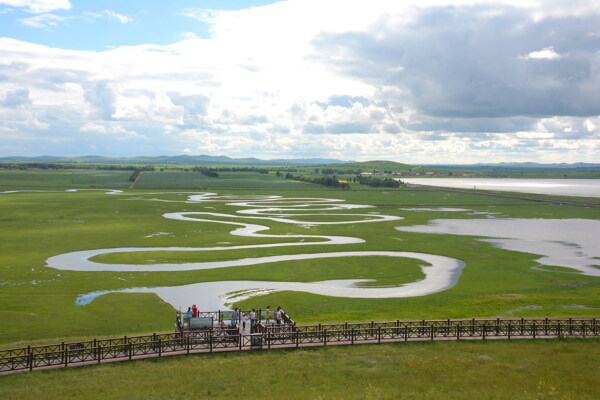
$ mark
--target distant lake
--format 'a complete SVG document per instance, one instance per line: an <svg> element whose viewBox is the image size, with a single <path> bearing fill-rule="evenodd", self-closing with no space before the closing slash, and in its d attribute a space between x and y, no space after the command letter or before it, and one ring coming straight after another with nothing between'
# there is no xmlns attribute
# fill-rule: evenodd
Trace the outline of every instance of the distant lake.
<svg viewBox="0 0 600 400"><path fill-rule="evenodd" d="M543 194L588 197L600 197L600 179L511 179L489 178L401 178L403 182L414 184L458 188L505 191Z"/></svg>

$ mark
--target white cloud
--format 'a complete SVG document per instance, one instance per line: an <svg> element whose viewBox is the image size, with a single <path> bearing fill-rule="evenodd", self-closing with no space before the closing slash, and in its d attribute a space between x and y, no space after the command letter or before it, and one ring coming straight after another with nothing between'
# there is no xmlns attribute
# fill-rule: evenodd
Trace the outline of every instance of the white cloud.
<svg viewBox="0 0 600 400"><path fill-rule="evenodd" d="M18 20L24 25L37 28L41 28L56 27L61 22L65 20L65 18L52 14L40 14L42 15L37 15L33 17L25 18Z"/></svg>
<svg viewBox="0 0 600 400"><path fill-rule="evenodd" d="M555 51L553 46L549 46L542 49L542 50L530 52L529 54L518 57L523 60L536 59L541 59L552 60L562 58L560 57L564 57Z"/></svg>
<svg viewBox="0 0 600 400"><path fill-rule="evenodd" d="M30 12L38 14L45 13L57 10L68 10L72 7L69 0L0 0L0 4L8 5L13 7L17 7L26 8Z"/></svg>
<svg viewBox="0 0 600 400"><path fill-rule="evenodd" d="M147 139L144 135L140 135L140 134L134 131L126 129L122 126L118 124L112 123L104 123L88 122L80 128L80 132L91 133L112 134L122 137L120 138Z"/></svg>
<svg viewBox="0 0 600 400"><path fill-rule="evenodd" d="M508 157L533 157L550 161L555 156L579 162L578 148L585 149L585 157L600 157L597 128L600 124L596 89L600 83L600 55L596 54L600 38L588 34L598 27L599 14L573 13L564 3L553 2L552 20L544 2L476 1L436 1L374 2L293 0L238 11L186 10L187 16L211 23L211 37L203 40L192 33L182 33L182 41L168 45L127 46L99 52L67 51L0 37L0 102L14 106L20 117L8 117L8 108L0 117L0 131L28 130L28 134L44 128L46 135L70 132L74 149L119 147L131 153L180 151L270 158L319 156L363 160L386 157L406 162L476 162ZM131 18L106 10L91 17L112 18L125 24ZM593 2L575 2L574 7L593 11ZM521 62L519 58L530 60L550 60L554 62ZM125 137L140 146L126 147Z"/></svg>
<svg viewBox="0 0 600 400"><path fill-rule="evenodd" d="M22 108L27 105L30 104L29 91L28 89L17 89L19 90L11 91L7 92L0 104L1 105L8 108Z"/></svg>
<svg viewBox="0 0 600 400"><path fill-rule="evenodd" d="M105 133L107 132L106 127L105 125L95 123L91 122L89 122L80 128L81 133L82 132L88 132Z"/></svg>
<svg viewBox="0 0 600 400"><path fill-rule="evenodd" d="M199 39L199 36L196 34L192 32L182 32L181 31L180 36L183 40L192 39Z"/></svg>
<svg viewBox="0 0 600 400"><path fill-rule="evenodd" d="M125 24L133 21L133 19L125 15L117 13L111 10L103 10L103 11L99 13L87 12L84 14L90 17L97 18L103 18L114 19L123 24Z"/></svg>

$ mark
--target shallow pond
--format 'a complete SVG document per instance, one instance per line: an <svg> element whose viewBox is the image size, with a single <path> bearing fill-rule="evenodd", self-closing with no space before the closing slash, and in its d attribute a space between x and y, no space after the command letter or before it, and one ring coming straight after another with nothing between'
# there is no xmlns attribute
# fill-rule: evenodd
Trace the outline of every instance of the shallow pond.
<svg viewBox="0 0 600 400"><path fill-rule="evenodd" d="M600 276L600 269L593 266L600 264L600 242L598 236L600 229L600 221L584 219L438 219L431 221L428 225L396 227L398 231L425 233L463 235L488 237L493 239L479 239L491 243L500 248L517 251L542 255L537 261L543 265L567 267L580 271L583 275Z"/></svg>

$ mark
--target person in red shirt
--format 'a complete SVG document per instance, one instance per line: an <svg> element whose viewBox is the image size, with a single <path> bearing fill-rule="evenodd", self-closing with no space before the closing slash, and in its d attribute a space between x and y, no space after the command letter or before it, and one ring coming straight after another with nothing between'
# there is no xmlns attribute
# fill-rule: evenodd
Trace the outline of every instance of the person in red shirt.
<svg viewBox="0 0 600 400"><path fill-rule="evenodd" d="M192 316L194 317L198 317L198 309L196 305L194 304L192 307Z"/></svg>

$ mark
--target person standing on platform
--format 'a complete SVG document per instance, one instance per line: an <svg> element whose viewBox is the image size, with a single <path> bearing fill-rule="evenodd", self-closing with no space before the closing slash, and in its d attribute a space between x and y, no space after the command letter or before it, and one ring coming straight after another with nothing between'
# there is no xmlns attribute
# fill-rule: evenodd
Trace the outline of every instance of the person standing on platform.
<svg viewBox="0 0 600 400"><path fill-rule="evenodd" d="M275 312L275 320L277 325L281 325L282 321L282 311L281 307L277 307L277 308Z"/></svg>
<svg viewBox="0 0 600 400"><path fill-rule="evenodd" d="M265 312L265 319L267 326L270 322L271 316L271 311L270 306L267 306Z"/></svg>
<svg viewBox="0 0 600 400"><path fill-rule="evenodd" d="M194 304L192 307L192 316L194 317L198 317L198 309L196 305Z"/></svg>
<svg viewBox="0 0 600 400"><path fill-rule="evenodd" d="M255 325L256 321L256 312L254 308L250 311L250 322L251 330L254 325Z"/></svg>
<svg viewBox="0 0 600 400"><path fill-rule="evenodd" d="M231 321L231 325L235 327L239 318L239 313L238 308L235 308L233 312L232 313Z"/></svg>

